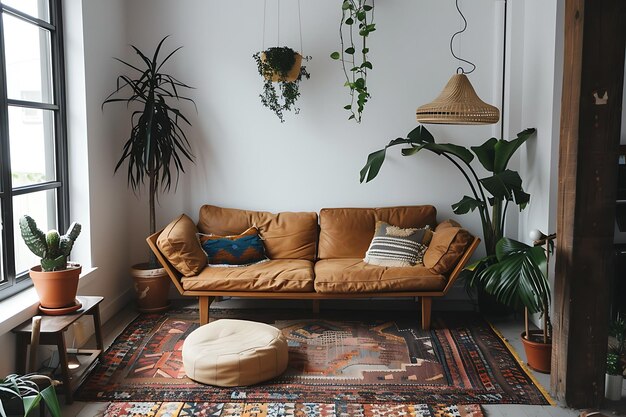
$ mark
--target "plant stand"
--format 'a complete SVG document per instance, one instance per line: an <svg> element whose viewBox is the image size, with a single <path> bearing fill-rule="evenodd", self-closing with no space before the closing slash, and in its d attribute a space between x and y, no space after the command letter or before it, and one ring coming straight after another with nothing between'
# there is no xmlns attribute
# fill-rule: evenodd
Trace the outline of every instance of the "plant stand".
<svg viewBox="0 0 626 417"><path fill-rule="evenodd" d="M72 394L95 365L104 349L101 327L99 304L104 298L100 296L78 296L77 298L82 304L82 308L73 314L53 316L45 316L41 317L40 344L47 345L56 345L58 350L61 374L66 404L71 404L73 401ZM80 349L76 351L76 355L87 357L86 361L81 361L81 366L74 370L70 370L68 365L67 350L64 337L64 333L70 326L84 315L91 315L93 319L96 342L96 349ZM12 330L17 335L16 356L17 372L23 375L26 371L26 356L28 345L30 344L32 327L30 319Z"/></svg>

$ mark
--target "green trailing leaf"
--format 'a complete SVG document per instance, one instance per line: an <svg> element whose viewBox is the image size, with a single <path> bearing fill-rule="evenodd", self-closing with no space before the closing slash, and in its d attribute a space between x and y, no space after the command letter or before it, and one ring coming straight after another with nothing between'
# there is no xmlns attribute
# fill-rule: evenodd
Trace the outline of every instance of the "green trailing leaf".
<svg viewBox="0 0 626 417"><path fill-rule="evenodd" d="M339 52L334 52L330 54L330 57L335 60L336 60L340 59L340 55L341 56Z"/></svg>
<svg viewBox="0 0 626 417"><path fill-rule="evenodd" d="M366 164L360 172L360 180L361 184L365 179L367 183L377 176L384 161L385 160L386 148L381 150L371 153L368 157Z"/></svg>

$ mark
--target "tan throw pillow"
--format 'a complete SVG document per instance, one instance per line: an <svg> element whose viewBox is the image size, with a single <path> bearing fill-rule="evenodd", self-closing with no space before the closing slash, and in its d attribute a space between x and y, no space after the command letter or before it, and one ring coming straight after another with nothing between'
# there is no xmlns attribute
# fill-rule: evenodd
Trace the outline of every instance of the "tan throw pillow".
<svg viewBox="0 0 626 417"><path fill-rule="evenodd" d="M446 221L436 228L429 246L424 255L423 261L424 265L432 271L438 274L446 274L452 270L457 264L467 248L474 238L468 231L460 227L454 226L455 222L454 223Z"/></svg>
<svg viewBox="0 0 626 417"><path fill-rule="evenodd" d="M428 226L424 228L408 228L404 229L379 220L376 224L376 228L374 236L364 258L364 262L374 265L390 267L410 267L422 262L423 256L432 235L432 232Z"/></svg>
<svg viewBox="0 0 626 417"><path fill-rule="evenodd" d="M196 275L203 270L207 263L207 258L197 238L197 228L191 219L187 215L183 214L174 220L162 231L157 240L157 246L171 264L181 273L187 277Z"/></svg>

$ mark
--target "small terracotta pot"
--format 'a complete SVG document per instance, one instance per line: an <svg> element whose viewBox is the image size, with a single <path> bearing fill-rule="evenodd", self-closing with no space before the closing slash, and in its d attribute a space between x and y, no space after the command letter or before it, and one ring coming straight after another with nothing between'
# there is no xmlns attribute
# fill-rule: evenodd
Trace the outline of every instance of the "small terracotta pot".
<svg viewBox="0 0 626 417"><path fill-rule="evenodd" d="M551 364L552 344L550 340L548 344L541 342L543 333L540 329L539 331L530 331L530 337L537 340L530 340L526 338L526 332L522 332L521 337L524 346L529 367L536 371L549 374L551 370Z"/></svg>
<svg viewBox="0 0 626 417"><path fill-rule="evenodd" d="M133 265L130 272L134 280L134 286L136 293L138 310L142 312L158 312L167 310L170 304L168 298L169 294L170 280L166 271L162 268L152 268L146 263Z"/></svg>
<svg viewBox="0 0 626 417"><path fill-rule="evenodd" d="M68 307L75 304L79 278L82 268L80 264L68 263L66 270L56 271L42 271L40 266L36 266L30 269L30 276L32 280L39 298L42 307L50 309L55 309Z"/></svg>
<svg viewBox="0 0 626 417"><path fill-rule="evenodd" d="M293 66L288 73L284 77L280 74L276 72L273 72L271 78L267 75L263 75L267 79L269 79L273 82L277 82L281 81L286 82L291 82L295 81L298 77L300 73L300 69L302 64L302 57L300 53L295 53L295 61ZM266 57L265 52L261 52L261 58L262 62L266 62Z"/></svg>

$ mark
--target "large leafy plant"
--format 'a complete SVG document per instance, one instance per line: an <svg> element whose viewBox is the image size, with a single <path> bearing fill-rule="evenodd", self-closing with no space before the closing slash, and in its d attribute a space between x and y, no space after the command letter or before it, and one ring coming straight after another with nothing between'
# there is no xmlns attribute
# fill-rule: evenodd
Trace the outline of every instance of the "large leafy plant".
<svg viewBox="0 0 626 417"><path fill-rule="evenodd" d="M170 191L173 175L178 182L179 173L184 172L183 159L194 161L190 144L181 126L191 124L178 108L173 106L172 102L188 101L195 104L193 100L180 94L180 90L193 88L164 72L163 66L181 47L176 48L160 61L159 55L166 36L159 43L151 59L134 45L130 45L140 58L140 63L136 65L117 58L114 58L127 67L133 75L120 75L117 79L117 87L105 100L102 105L115 102L124 102L129 107L135 108L131 115L132 126L129 137L124 145L122 154L115 168L115 173L128 160L127 181L134 192L138 192L148 178L148 184L150 217L149 221L151 235L156 231L155 218L155 201L159 190ZM156 260L151 255L151 263L156 265Z"/></svg>
<svg viewBox="0 0 626 417"><path fill-rule="evenodd" d="M9 400L18 398L22 401L24 412L24 416L28 416L40 403L42 399L53 417L62 417L61 408L56 394L55 387L56 382L47 376L34 374L29 374L21 376L16 374L11 374L0 380L0 417L7 417L3 402ZM42 390L40 386L46 386Z"/></svg>
<svg viewBox="0 0 626 417"><path fill-rule="evenodd" d="M535 129L531 128L518 133L516 138L509 140L490 138L481 145L468 148L450 143L436 143L432 134L425 127L420 125L407 134L407 138L397 138L381 149L370 154L365 165L360 172L360 181L369 182L377 176L385 160L388 147L403 146L401 152L403 156L412 156L424 150L428 151L443 157L453 164L460 172L468 185L471 195L465 195L456 203L452 205L453 212L460 215L477 210L480 217L487 256L461 272L469 289L484 288L484 284L479 275L481 271L497 262L497 244L503 237L507 211L511 204L517 205L520 211L524 209L530 200L530 195L523 190L521 178L517 172L507 168L510 160L517 150L535 133ZM472 163L477 159L480 164L489 174L483 177L479 176ZM536 304L530 310L535 310Z"/></svg>
<svg viewBox="0 0 626 417"><path fill-rule="evenodd" d="M341 51L332 52L330 57L341 62L346 81L345 85L350 89L350 103L343 107L350 113L349 119L360 123L364 107L370 97L367 85L367 74L373 67L368 57L369 51L367 40L370 34L376 30L374 19L374 0L343 0L342 5L342 17L339 30ZM360 38L361 42L358 46L354 43L356 38Z"/></svg>

